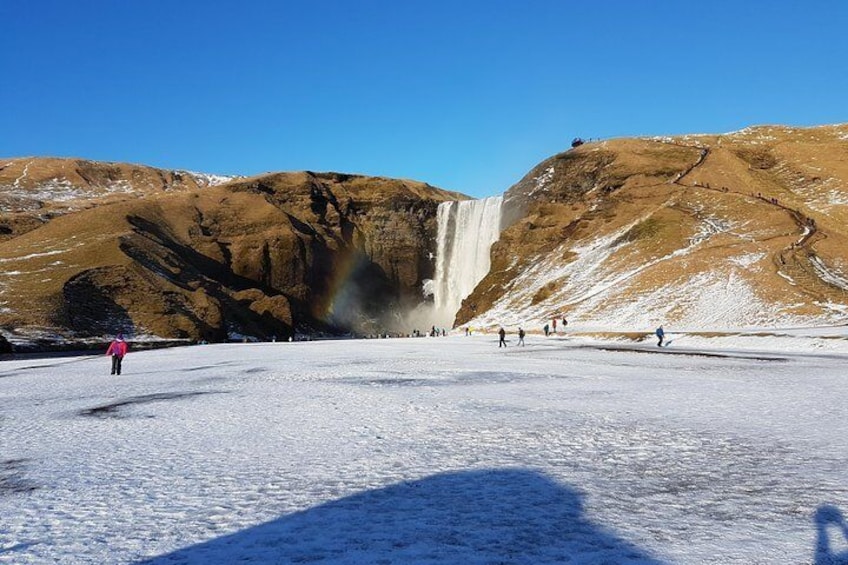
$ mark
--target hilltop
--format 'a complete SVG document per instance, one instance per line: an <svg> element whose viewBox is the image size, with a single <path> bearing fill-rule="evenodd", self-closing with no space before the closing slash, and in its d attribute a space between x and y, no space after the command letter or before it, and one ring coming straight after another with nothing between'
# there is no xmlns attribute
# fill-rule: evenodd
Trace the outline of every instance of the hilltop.
<svg viewBox="0 0 848 565"><path fill-rule="evenodd" d="M585 144L543 161L506 193L505 229L493 247L491 272L465 301L456 323L477 326L543 324L553 316L564 316L589 328L646 329L663 322L690 329L721 329L761 326L843 323L848 319L848 124L813 128L755 127L728 134L619 139Z"/></svg>

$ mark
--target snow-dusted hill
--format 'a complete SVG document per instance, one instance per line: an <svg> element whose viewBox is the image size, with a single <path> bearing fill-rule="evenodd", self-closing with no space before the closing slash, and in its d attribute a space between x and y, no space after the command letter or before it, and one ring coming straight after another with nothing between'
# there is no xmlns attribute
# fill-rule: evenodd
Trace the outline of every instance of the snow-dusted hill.
<svg viewBox="0 0 848 565"><path fill-rule="evenodd" d="M829 330L830 337L759 337L751 349L720 347L692 339L683 348L528 336L528 346L498 349L494 336L197 346L129 354L121 377L111 377L105 356L0 361L0 564L340 563L707 563L720 564L845 562L845 514L848 510L848 389L844 381L848 341Z"/></svg>
<svg viewBox="0 0 848 565"><path fill-rule="evenodd" d="M759 127L726 134L614 140L590 143L545 160L505 194L505 207L509 225L493 248L491 271L464 303L458 323L491 327L501 323L536 327L562 315L595 327L636 331L663 323L701 330L722 330L734 327L811 325L848 322L848 124L815 128Z"/></svg>
<svg viewBox="0 0 848 565"><path fill-rule="evenodd" d="M179 170L166 170L140 165L100 162L80 159L25 157L10 159L0 158L0 203L5 214L39 211L53 214L66 213L110 201L164 191L182 191L219 185L232 181L238 177Z"/></svg>

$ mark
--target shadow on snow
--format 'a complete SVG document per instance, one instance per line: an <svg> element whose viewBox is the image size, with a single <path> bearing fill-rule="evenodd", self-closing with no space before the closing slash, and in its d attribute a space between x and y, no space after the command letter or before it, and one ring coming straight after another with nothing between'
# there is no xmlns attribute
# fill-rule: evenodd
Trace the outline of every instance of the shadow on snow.
<svg viewBox="0 0 848 565"><path fill-rule="evenodd" d="M583 512L582 495L534 471L508 469L446 473L356 494L164 555L138 562L137 565L198 564L242 562L261 563L435 563L560 563L572 561L600 563L658 564L660 560L587 518Z"/></svg>
<svg viewBox="0 0 848 565"><path fill-rule="evenodd" d="M846 545L848 541L848 526L842 513L836 506L824 505L819 507L814 517L817 531L817 538L814 565L848 565L848 549Z"/></svg>

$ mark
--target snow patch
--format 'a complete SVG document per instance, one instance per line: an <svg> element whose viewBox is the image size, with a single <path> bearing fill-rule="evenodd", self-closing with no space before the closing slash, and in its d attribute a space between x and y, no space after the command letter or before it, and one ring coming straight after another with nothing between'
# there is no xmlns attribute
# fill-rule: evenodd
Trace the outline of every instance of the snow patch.
<svg viewBox="0 0 848 565"><path fill-rule="evenodd" d="M702 219L698 226L698 232L689 239L690 246L696 246L712 237L712 236L730 231L735 225L729 220L712 216L699 218Z"/></svg>
<svg viewBox="0 0 848 565"><path fill-rule="evenodd" d="M13 184L14 188L21 188L21 182L27 177L29 168L33 161L29 161L24 167L21 176L17 177Z"/></svg>
<svg viewBox="0 0 848 565"><path fill-rule="evenodd" d="M778 275L788 281L790 285L795 286L797 286L797 284L792 277L778 270L777 273Z"/></svg>
<svg viewBox="0 0 848 565"><path fill-rule="evenodd" d="M810 261L819 277L824 281L843 290L848 290L848 280L840 274L831 269L817 256L810 257Z"/></svg>
<svg viewBox="0 0 848 565"><path fill-rule="evenodd" d="M750 253L743 255L736 256L728 258L728 261L738 266L745 268L749 268L758 263L767 257L767 253L762 252L760 253Z"/></svg>
<svg viewBox="0 0 848 565"><path fill-rule="evenodd" d="M52 250L43 252L35 253L30 254L22 256L6 258L0 258L0 263L5 263L10 262L21 261L34 258L54 255L64 253L68 251L66 248L62 250ZM58 262L54 262L55 265Z"/></svg>
<svg viewBox="0 0 848 565"><path fill-rule="evenodd" d="M555 170L554 166L550 166L540 175L534 178L535 183L534 188L528 193L528 197L540 191L543 191L547 189L547 185L551 180L555 174Z"/></svg>
<svg viewBox="0 0 848 565"><path fill-rule="evenodd" d="M187 174L193 177L198 184L210 187L221 185L243 177L232 175L222 175L190 171L178 171L178 172Z"/></svg>
<svg viewBox="0 0 848 565"><path fill-rule="evenodd" d="M720 135L731 137L735 137L750 138L745 140L750 143L757 144L764 142L776 141L778 138L768 132L774 129L781 129L788 132L793 130L790 128L779 128L759 126L750 126L734 131L725 133Z"/></svg>

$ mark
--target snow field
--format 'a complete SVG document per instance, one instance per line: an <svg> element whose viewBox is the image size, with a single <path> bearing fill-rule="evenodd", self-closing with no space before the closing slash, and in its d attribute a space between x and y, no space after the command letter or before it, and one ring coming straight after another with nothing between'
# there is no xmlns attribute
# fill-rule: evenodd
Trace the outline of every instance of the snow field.
<svg viewBox="0 0 848 565"><path fill-rule="evenodd" d="M608 344L528 336L528 347L498 350L496 336L198 346L130 353L121 377L111 377L106 356L0 361L0 563L298 563L811 563L816 559L816 512L833 507L848 512L848 409L844 349L820 355L732 350L681 349L639 345L607 350ZM836 534L830 553L845 552L845 540Z"/></svg>

